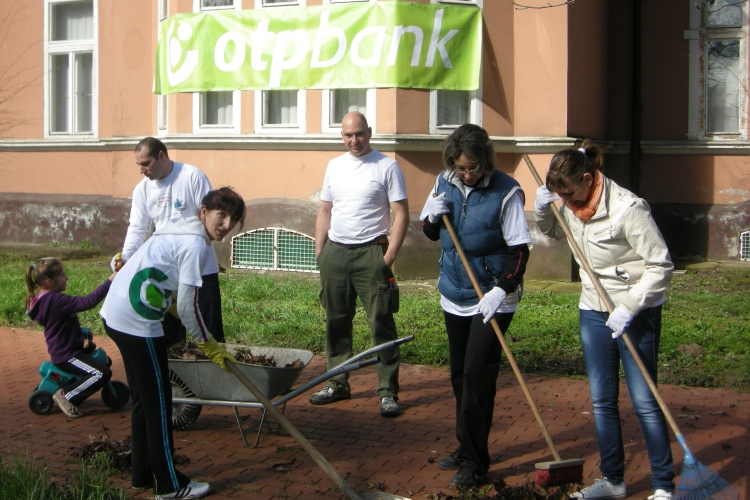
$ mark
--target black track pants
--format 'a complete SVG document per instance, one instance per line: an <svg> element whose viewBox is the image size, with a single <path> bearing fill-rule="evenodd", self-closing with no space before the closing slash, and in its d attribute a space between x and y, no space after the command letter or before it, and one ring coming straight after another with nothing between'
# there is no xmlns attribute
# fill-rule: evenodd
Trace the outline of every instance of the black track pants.
<svg viewBox="0 0 750 500"><path fill-rule="evenodd" d="M154 493L158 495L174 492L189 484L190 479L175 469L173 461L174 447L172 433L172 396L169 378L166 345L164 337L146 338L128 334L109 328L104 322L105 330L118 347L121 353L132 398L131 432L132 440L131 460L132 464L132 486L137 487L145 487L153 484Z"/></svg>
<svg viewBox="0 0 750 500"><path fill-rule="evenodd" d="M482 314L467 317L459 316L444 312L445 322L449 341L451 382L456 400L456 436L459 443L459 459L463 460L462 466L468 467L480 474L484 474L488 471L490 463L488 440L493 414L497 379L502 348L490 323L484 324ZM499 313L494 316L502 332L506 331L515 313Z"/></svg>

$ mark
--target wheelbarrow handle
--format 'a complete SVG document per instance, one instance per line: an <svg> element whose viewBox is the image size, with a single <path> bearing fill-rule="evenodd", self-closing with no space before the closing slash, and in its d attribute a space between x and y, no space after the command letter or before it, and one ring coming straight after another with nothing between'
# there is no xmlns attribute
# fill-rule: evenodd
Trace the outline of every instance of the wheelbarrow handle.
<svg viewBox="0 0 750 500"><path fill-rule="evenodd" d="M380 358L376 357L359 362L342 364L333 369L293 390L276 399L271 403L275 406L279 406L325 381L335 376L369 366L380 362Z"/></svg>
<svg viewBox="0 0 750 500"><path fill-rule="evenodd" d="M226 366L238 379L256 398L266 409L288 432L329 476L339 488L343 491L353 500L363 500L352 487L348 485L344 479L316 448L305 438L271 402L240 370L235 364L227 360Z"/></svg>
<svg viewBox="0 0 750 500"><path fill-rule="evenodd" d="M381 344L375 346L352 357L340 364L333 369L349 364L356 362L363 358L375 353L380 352L387 349L395 347L397 345L405 343L414 340L415 337L413 335L409 335L398 339Z"/></svg>

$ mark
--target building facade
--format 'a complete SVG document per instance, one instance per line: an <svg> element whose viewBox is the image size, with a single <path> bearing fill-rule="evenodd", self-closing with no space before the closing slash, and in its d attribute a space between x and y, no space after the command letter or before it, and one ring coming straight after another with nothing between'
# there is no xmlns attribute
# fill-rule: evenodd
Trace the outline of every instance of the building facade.
<svg viewBox="0 0 750 500"><path fill-rule="evenodd" d="M483 11L482 83L477 91L418 90L398 88L313 90L267 90L184 93L159 96L152 93L159 23L176 14L231 9L296 9L366 0L41 0L33 2L12 0L0 5L0 241L77 244L84 239L114 253L124 241L132 189L141 178L131 152L139 139L151 135L163 139L173 160L194 164L206 173L214 186L231 185L243 195L250 209L244 231L272 228L277 245L288 231L312 236L319 193L327 161L345 151L339 134L341 117L351 109L365 113L374 131L372 146L399 161L406 178L413 223L395 269L400 278L437 276L439 248L421 235L420 210L441 168L442 139L460 123L472 122L486 128L495 141L499 168L519 180L525 192L534 241L529 276L565 279L571 277L571 255L564 243L549 241L535 229L531 212L536 185L521 156L528 153L542 174L553 153L589 136L606 151L606 174L648 201L676 260L750 260L750 143L748 139L748 4L740 0L589 0L550 2L538 0L424 0L415 3L474 4ZM231 243L225 242L218 248L225 266L230 265Z"/></svg>

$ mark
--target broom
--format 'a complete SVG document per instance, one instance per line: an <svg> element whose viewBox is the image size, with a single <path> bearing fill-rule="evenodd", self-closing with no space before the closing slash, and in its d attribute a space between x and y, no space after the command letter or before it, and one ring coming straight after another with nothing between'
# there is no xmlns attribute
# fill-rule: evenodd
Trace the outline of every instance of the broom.
<svg viewBox="0 0 750 500"><path fill-rule="evenodd" d="M641 372L684 452L682 475L674 496L674 500L696 500L715 499L738 500L739 492L716 473L701 463L697 462L687 447L685 439L655 385L627 333L623 332L622 338ZM553 212L559 225L563 230L571 246L605 304L610 314L614 309L614 305L573 237L569 226L555 205ZM523 158L540 187L543 183L528 155L524 154Z"/></svg>
<svg viewBox="0 0 750 500"><path fill-rule="evenodd" d="M537 470L535 482L543 487L566 483L581 482L583 475L583 465L585 461L581 459L562 460L556 448L532 397L513 355L506 342L497 322L493 317L490 321L505 354L516 376L555 460L550 462L536 463ZM448 217L443 214L442 219L480 301L484 295L471 269Z"/></svg>

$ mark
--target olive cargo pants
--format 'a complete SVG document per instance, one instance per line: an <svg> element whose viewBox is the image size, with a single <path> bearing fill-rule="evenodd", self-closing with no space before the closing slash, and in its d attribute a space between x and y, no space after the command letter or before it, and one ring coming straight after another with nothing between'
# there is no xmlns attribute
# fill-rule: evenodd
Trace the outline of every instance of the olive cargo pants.
<svg viewBox="0 0 750 500"><path fill-rule="evenodd" d="M375 345L396 340L397 336L393 315L398 309L398 291L391 269L386 265L383 257L388 244L374 244L352 248L337 245L328 240L317 258L321 279L320 301L326 312L326 341L327 369L331 369L352 357L352 323L356 310L356 298L359 297L364 307ZM398 347L379 352L381 362L376 365L378 380L376 395L380 398L390 395L396 398L399 390L398 377L400 358ZM348 386L348 373L332 377L327 384Z"/></svg>

